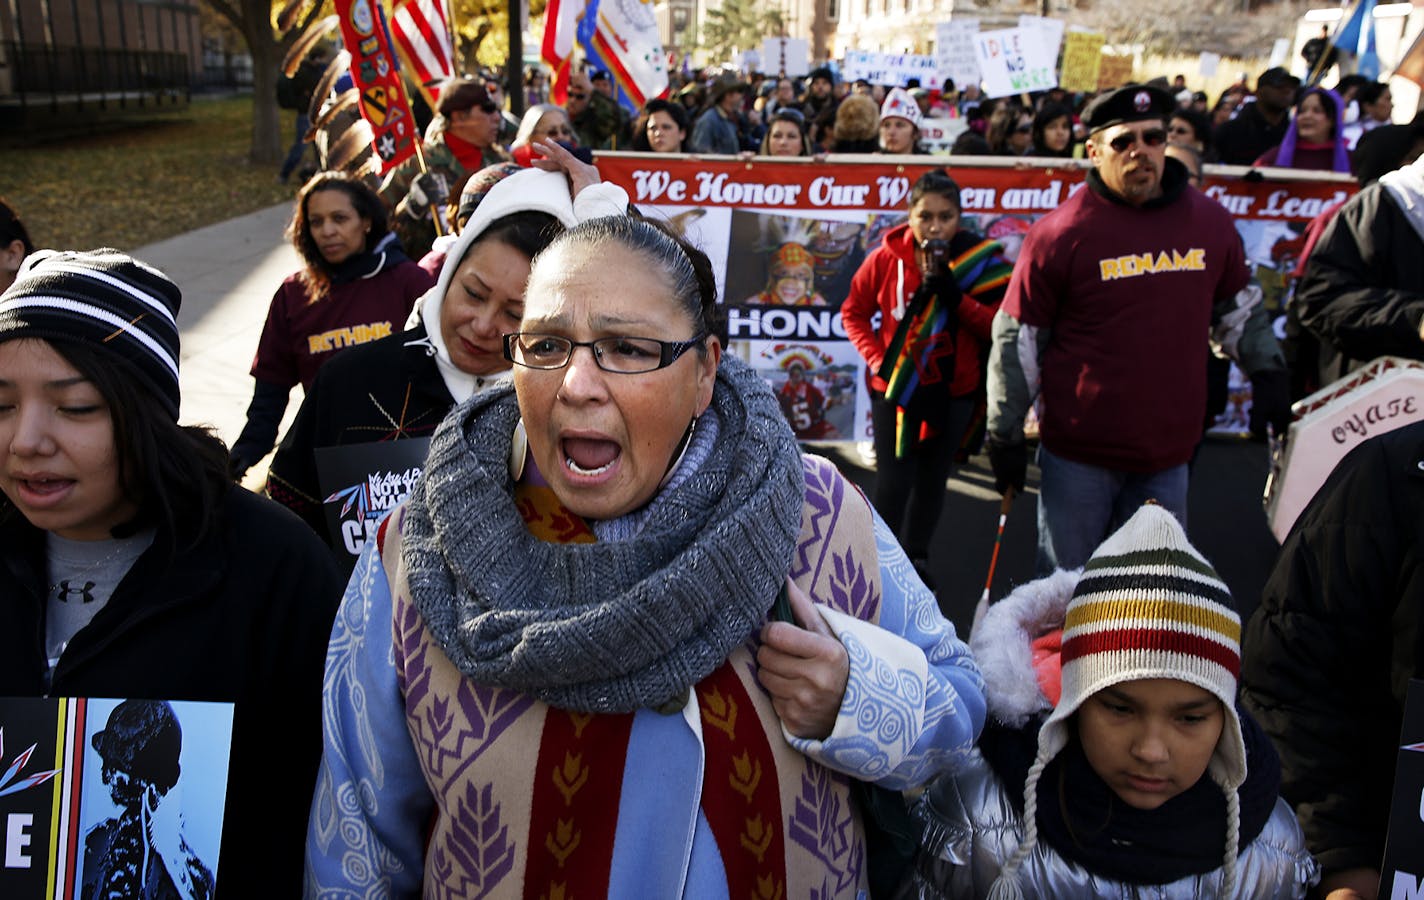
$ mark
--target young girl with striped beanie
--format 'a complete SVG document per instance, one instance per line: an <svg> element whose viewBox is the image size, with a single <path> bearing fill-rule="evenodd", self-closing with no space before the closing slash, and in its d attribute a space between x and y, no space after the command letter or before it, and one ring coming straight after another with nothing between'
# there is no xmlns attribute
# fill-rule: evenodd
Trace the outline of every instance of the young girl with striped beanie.
<svg viewBox="0 0 1424 900"><path fill-rule="evenodd" d="M1166 509L1149 503L1098 548L1081 572L1060 572L1020 588L991 608L970 642L986 679L990 719L981 738L979 757L965 770L944 776L927 790L914 810L924 829L912 895L924 898L1110 897L1114 898L1301 897L1319 877L1291 808L1278 795L1280 765L1266 735L1236 704L1240 654L1240 621L1227 588Z"/></svg>

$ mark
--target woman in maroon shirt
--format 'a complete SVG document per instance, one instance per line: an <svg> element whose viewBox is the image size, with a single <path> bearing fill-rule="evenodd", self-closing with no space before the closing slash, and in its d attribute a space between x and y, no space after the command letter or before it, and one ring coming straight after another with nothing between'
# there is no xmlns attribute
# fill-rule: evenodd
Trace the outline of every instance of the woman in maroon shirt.
<svg viewBox="0 0 1424 900"><path fill-rule="evenodd" d="M337 351L400 331L416 300L434 283L431 276L406 257L394 233L389 231L386 210L378 196L365 183L342 172L320 172L301 189L286 235L304 262L303 268L285 279L272 300L251 371L256 383L245 426L231 450L231 473L236 480L272 449L291 388L299 383L309 387L319 367Z"/></svg>

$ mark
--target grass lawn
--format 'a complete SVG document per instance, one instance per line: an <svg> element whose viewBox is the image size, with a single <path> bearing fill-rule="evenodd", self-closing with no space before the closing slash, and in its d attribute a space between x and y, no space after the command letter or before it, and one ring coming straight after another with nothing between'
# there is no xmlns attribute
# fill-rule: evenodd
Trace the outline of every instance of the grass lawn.
<svg viewBox="0 0 1424 900"><path fill-rule="evenodd" d="M112 246L127 250L291 199L299 185L277 185L275 166L251 166L245 159L250 143L252 99L249 95L216 99L194 99L187 111L175 117L143 123L104 133L5 149L5 164L0 169L0 191L24 221L37 247L72 249ZM291 140L292 114L283 110L284 141Z"/></svg>

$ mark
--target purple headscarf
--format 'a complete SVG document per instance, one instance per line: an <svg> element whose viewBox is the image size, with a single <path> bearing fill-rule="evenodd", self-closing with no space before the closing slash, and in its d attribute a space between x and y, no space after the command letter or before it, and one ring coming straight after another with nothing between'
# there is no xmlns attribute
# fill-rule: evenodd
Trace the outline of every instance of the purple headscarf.
<svg viewBox="0 0 1424 900"><path fill-rule="evenodd" d="M1312 87L1305 91L1296 104L1297 111L1304 99L1312 94L1320 95L1322 103L1332 122L1331 130L1333 137L1334 151L1332 171L1349 174L1351 170L1348 149L1342 133L1341 120L1342 101L1338 94L1332 90L1319 87ZM1274 165L1281 167L1292 167L1298 140L1297 120L1293 117L1278 150Z"/></svg>

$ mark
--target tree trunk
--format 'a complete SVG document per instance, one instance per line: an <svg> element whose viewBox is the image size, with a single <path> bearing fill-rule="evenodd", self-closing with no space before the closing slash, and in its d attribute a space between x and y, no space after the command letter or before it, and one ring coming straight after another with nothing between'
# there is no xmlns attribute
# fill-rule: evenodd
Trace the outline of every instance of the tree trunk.
<svg viewBox="0 0 1424 900"><path fill-rule="evenodd" d="M257 165L279 165L283 157L280 110L276 102L276 86L281 58L278 45L274 40L258 41L249 38L249 48L253 62L253 85L254 91L252 136L249 157L250 162Z"/></svg>

